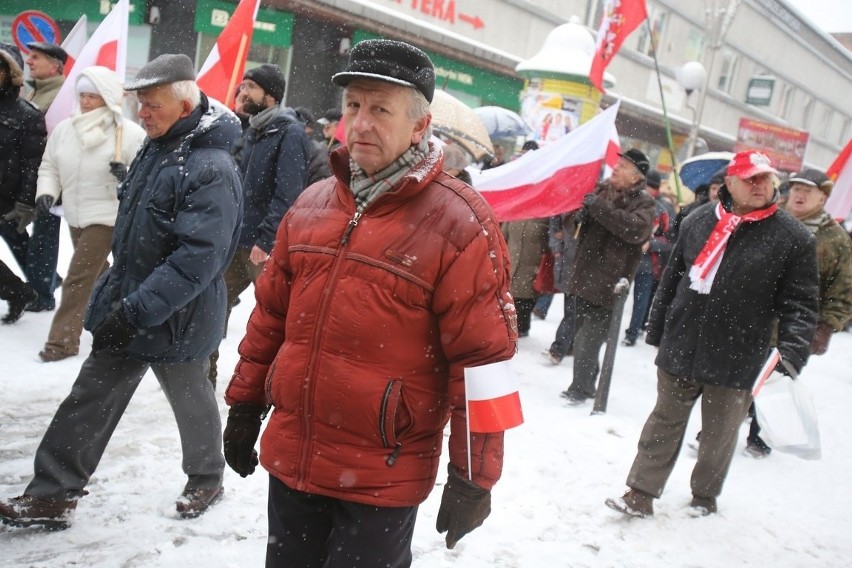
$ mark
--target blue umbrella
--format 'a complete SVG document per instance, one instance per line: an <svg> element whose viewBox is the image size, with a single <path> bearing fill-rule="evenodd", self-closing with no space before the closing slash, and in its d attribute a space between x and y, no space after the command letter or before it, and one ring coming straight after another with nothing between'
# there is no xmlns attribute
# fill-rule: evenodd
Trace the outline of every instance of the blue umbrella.
<svg viewBox="0 0 852 568"><path fill-rule="evenodd" d="M479 117L486 128L492 140L505 139L514 139L519 136L524 137L528 137L532 135L532 130L517 113L501 107L493 106L485 106L474 109L474 111Z"/></svg>
<svg viewBox="0 0 852 568"><path fill-rule="evenodd" d="M727 165L733 157L733 153L729 152L710 152L690 158L682 163L679 171L680 177L684 185L694 191L699 185L705 184L709 184L710 180L715 173Z"/></svg>

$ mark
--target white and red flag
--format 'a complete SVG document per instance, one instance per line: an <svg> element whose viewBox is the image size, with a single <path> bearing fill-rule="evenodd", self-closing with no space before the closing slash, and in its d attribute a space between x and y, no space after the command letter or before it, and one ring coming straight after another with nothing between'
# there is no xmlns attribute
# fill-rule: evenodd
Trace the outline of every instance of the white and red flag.
<svg viewBox="0 0 852 568"><path fill-rule="evenodd" d="M233 108L236 88L242 79L252 39L254 25L260 4L259 0L241 0L217 39L209 55L198 73L196 81L200 88L207 96L222 101L228 108Z"/></svg>
<svg viewBox="0 0 852 568"><path fill-rule="evenodd" d="M605 0L602 20L596 36L596 51L592 61L589 77L592 84L603 93L603 75L606 68L614 57L629 34L637 28L647 17L646 0Z"/></svg>
<svg viewBox="0 0 852 568"><path fill-rule="evenodd" d="M67 78L69 74L85 45L87 40L87 16L83 14L61 44L68 57L64 66L64 74Z"/></svg>
<svg viewBox="0 0 852 568"><path fill-rule="evenodd" d="M759 373L754 386L752 394L756 397L768 379L772 374L781 359L780 354L777 347L773 347L766 362L764 364Z"/></svg>
<svg viewBox="0 0 852 568"><path fill-rule="evenodd" d="M846 220L852 210L852 138L846 145L828 169L827 174L834 182L834 187L825 205L825 209L833 218Z"/></svg>
<svg viewBox="0 0 852 568"><path fill-rule="evenodd" d="M60 122L72 114L74 107L76 79L80 71L90 66L97 65L113 69L123 82L126 70L127 43L129 19L129 0L119 0L88 40L76 60L64 83L45 116L48 133Z"/></svg>
<svg viewBox="0 0 852 568"><path fill-rule="evenodd" d="M473 185L491 206L500 222L549 217L579 208L585 195L594 189L605 164L617 161L618 141L615 122L620 100L606 110L557 141L535 151L527 152L519 158L501 166L480 172L470 169Z"/></svg>
<svg viewBox="0 0 852 568"><path fill-rule="evenodd" d="M465 369L465 389L467 405L468 432L486 433L491 432L500 432L523 424L523 417L518 389L509 361L494 363Z"/></svg>

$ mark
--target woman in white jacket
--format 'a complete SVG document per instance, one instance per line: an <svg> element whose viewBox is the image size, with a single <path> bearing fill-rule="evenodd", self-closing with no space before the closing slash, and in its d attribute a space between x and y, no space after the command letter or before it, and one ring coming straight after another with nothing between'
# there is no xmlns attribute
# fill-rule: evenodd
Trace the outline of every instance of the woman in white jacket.
<svg viewBox="0 0 852 568"><path fill-rule="evenodd" d="M118 208L117 186L125 177L128 163L132 160L145 138L144 129L122 115L123 85L116 74L108 68L92 65L81 72L75 85L78 101L73 115L58 124L49 136L38 174L36 204L40 214L47 214L51 207L61 199L63 214L70 230L74 252L63 284L60 305L55 313L47 341L39 356L43 362L58 361L78 354L84 312L96 279L108 266L113 230Z"/></svg>

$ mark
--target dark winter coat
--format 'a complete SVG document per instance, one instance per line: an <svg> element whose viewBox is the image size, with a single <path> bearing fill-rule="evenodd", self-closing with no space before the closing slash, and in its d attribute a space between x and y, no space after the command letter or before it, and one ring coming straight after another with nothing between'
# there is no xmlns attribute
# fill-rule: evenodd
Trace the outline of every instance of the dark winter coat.
<svg viewBox="0 0 852 568"><path fill-rule="evenodd" d="M568 284L574 265L577 248L577 241L574 237L575 228L574 219L576 212L571 212L549 218L549 247L554 256L554 288L563 293Z"/></svg>
<svg viewBox="0 0 852 568"><path fill-rule="evenodd" d="M799 371L807 361L818 312L818 279L814 238L801 223L783 210L763 220L740 224L730 238L709 295L691 290L688 272L717 222L714 203L699 208L683 220L680 233L654 299L647 328L646 342L660 347L655 363L667 372L701 383L738 389L751 389L768 355L774 322L778 318L778 346L782 357Z"/></svg>
<svg viewBox="0 0 852 568"><path fill-rule="evenodd" d="M596 306L612 307L614 299L613 289L621 277L632 281L640 259L642 244L650 238L655 214L654 200L644 190L644 181L626 190L617 191L604 182L595 189L597 198L575 218L581 225L574 267L570 277L566 293L577 296Z"/></svg>
<svg viewBox="0 0 852 568"><path fill-rule="evenodd" d="M18 97L20 87L8 87L0 92L0 215L4 215L13 209L16 201L29 205L34 205L38 172L47 137L44 116L31 104Z"/></svg>
<svg viewBox="0 0 852 568"><path fill-rule="evenodd" d="M532 299L539 295L533 287L543 254L548 250L548 219L534 219L532 220L515 221L504 223L502 227L502 232L508 247L511 266L511 292L514 298Z"/></svg>
<svg viewBox="0 0 852 568"><path fill-rule="evenodd" d="M312 184L332 176L328 159L330 155L325 144L316 140L311 140L310 145L311 151L309 156L308 179L306 186L312 185Z"/></svg>
<svg viewBox="0 0 852 568"><path fill-rule="evenodd" d="M212 106L203 94L201 105L187 117L179 120L165 135L145 142L130 167L127 178L120 187L120 205L112 242L113 265L99 280L92 294L85 320L85 329L94 330L113 309L122 305L130 323L141 330L126 350L130 356L149 362L178 362L207 358L223 337L227 293L222 276L234 253L238 237L242 198L239 174L230 152L240 133L239 120L218 103Z"/></svg>
<svg viewBox="0 0 852 568"><path fill-rule="evenodd" d="M283 108L259 130L250 127L245 130L239 166L241 172L244 195L244 206L239 247L250 249L256 245L268 253L272 250L278 226L283 216L306 186L311 148L310 141L304 131L304 127L291 109Z"/></svg>
<svg viewBox="0 0 852 568"><path fill-rule="evenodd" d="M292 489L377 506L414 506L425 500L436 482L446 423L450 420L449 462L467 473L464 369L510 359L515 353L517 334L516 317L509 289L509 256L491 210L476 191L441 171L442 153L432 146L428 156L402 179L393 191L380 195L358 219L350 181L349 152L343 147L330 155L334 176L307 189L282 220L272 254L256 284L256 305L239 348L241 358L226 392L226 403L272 404L274 408L260 442L260 464ZM472 453L473 482L490 490L502 471L503 435L473 434Z"/></svg>

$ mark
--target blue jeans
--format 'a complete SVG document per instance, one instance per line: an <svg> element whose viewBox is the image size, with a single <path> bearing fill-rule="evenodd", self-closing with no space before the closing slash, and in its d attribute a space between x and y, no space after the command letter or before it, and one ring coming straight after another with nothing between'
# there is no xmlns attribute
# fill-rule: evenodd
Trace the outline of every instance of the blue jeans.
<svg viewBox="0 0 852 568"><path fill-rule="evenodd" d="M33 224L32 234L29 239L26 268L25 272L29 283L38 296L35 304L41 307L52 309L55 305L54 292L57 286L57 277L56 270L58 259L61 218L52 214L37 216Z"/></svg>
<svg viewBox="0 0 852 568"><path fill-rule="evenodd" d="M648 308L651 302L654 282L653 276L651 272L637 272L634 281L632 314L629 326L626 332L626 336L633 339L637 338L640 332L644 327L648 312Z"/></svg>

